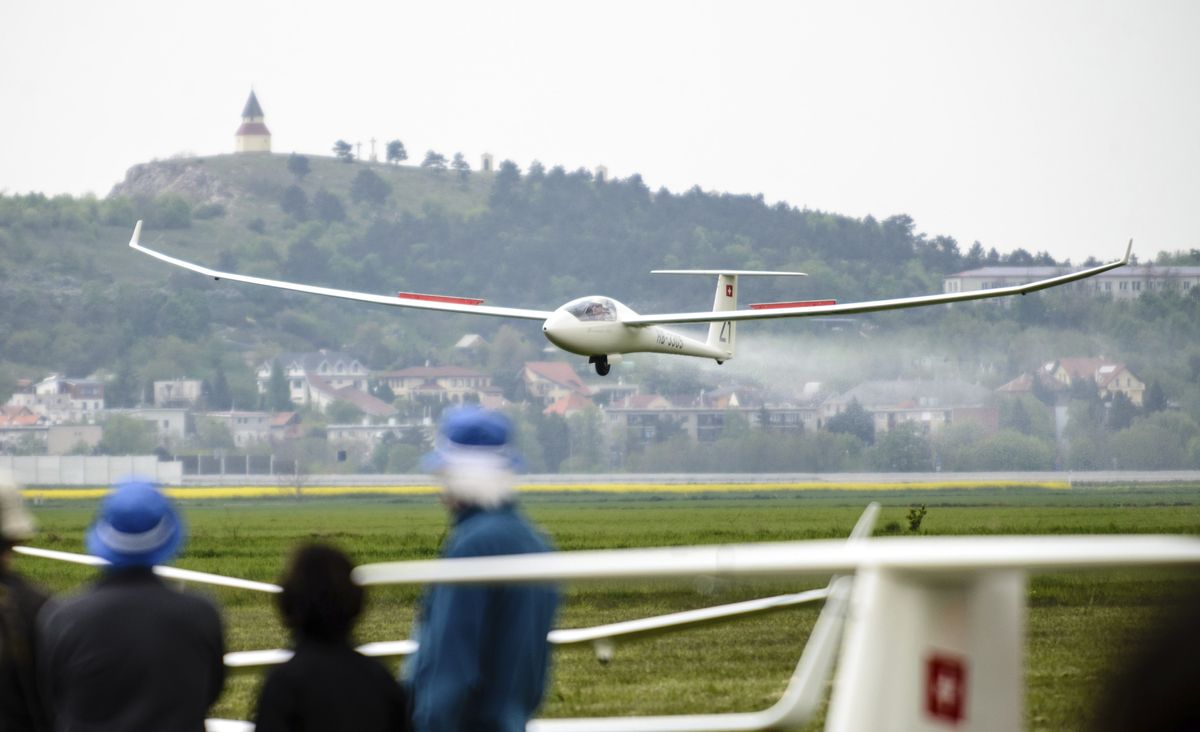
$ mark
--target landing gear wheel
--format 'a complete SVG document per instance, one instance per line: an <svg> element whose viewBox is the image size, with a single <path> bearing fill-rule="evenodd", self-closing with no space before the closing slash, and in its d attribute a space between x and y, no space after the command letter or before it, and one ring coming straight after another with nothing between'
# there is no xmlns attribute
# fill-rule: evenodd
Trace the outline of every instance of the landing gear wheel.
<svg viewBox="0 0 1200 732"><path fill-rule="evenodd" d="M611 367L606 356L591 356L588 361L594 365L596 373L600 376L605 376L609 374Z"/></svg>

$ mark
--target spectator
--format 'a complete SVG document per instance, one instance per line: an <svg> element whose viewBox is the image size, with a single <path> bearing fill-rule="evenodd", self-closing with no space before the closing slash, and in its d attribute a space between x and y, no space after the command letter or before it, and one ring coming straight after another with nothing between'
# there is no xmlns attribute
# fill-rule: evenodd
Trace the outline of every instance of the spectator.
<svg viewBox="0 0 1200 732"><path fill-rule="evenodd" d="M34 537L34 522L24 505L18 487L8 474L0 475L0 730L7 732L43 731L49 729L36 687L35 664L37 650L35 644L36 616L47 600L47 595L27 582L11 570L12 547Z"/></svg>
<svg viewBox="0 0 1200 732"><path fill-rule="evenodd" d="M547 638L557 608L557 591L546 585L467 586L432 585L423 598L414 633L420 647L406 667L412 699L414 729L420 732L522 732L542 699L548 673L549 653ZM444 558L550 552L549 544L515 507L514 472L517 460L509 447L511 424L502 414L476 408L462 408L449 413L442 422L435 451L426 457L425 467L438 474L443 485L442 498L454 524L442 550Z"/></svg>
<svg viewBox="0 0 1200 732"><path fill-rule="evenodd" d="M1200 587L1193 578L1167 596L1147 598L1146 606L1155 609L1145 616L1144 625L1123 639L1122 653L1116 655L1108 679L1099 689L1088 729L1092 732L1123 732L1127 730L1152 730L1166 732L1191 732L1200 729L1200 665L1196 662L1200 653L1200 630L1196 622L1200 612Z"/></svg>
<svg viewBox="0 0 1200 732"><path fill-rule="evenodd" d="M351 631L364 605L364 590L350 580L352 564L344 554L329 546L308 545L295 552L282 583L283 591L278 597L278 609L295 642L295 654L289 661L273 670L267 677L258 702L256 732L398 732L409 729L407 701L404 692L381 663L359 654L350 644Z"/></svg>
<svg viewBox="0 0 1200 732"><path fill-rule="evenodd" d="M172 503L153 485L135 478L117 484L103 501L85 540L89 552L110 562L100 579L82 594L42 613L39 619L41 644L40 674L56 730L175 732L199 732L204 729L206 711L221 692L224 679L222 624L215 606L207 599L168 588L152 571L154 565L172 560L184 542L184 526Z"/></svg>

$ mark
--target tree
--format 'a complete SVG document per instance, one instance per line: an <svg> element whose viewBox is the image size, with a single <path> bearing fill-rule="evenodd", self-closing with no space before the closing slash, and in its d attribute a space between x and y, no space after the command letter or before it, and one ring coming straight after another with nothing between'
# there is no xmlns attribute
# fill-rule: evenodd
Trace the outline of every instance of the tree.
<svg viewBox="0 0 1200 732"><path fill-rule="evenodd" d="M458 174L459 180L465 184L469 177L470 173L470 166L465 159L461 152L456 152L453 159L451 166Z"/></svg>
<svg viewBox="0 0 1200 732"><path fill-rule="evenodd" d="M343 400L337 400L328 406L326 414L331 424L353 424L359 422L364 414L360 408L350 402Z"/></svg>
<svg viewBox="0 0 1200 732"><path fill-rule="evenodd" d="M131 407L137 405L140 395L140 390L137 377L132 366L131 360L124 358L118 365L114 379L105 386L105 402L110 407Z"/></svg>
<svg viewBox="0 0 1200 732"><path fill-rule="evenodd" d="M312 236L303 235L289 246L287 256L283 263L283 271L290 277L298 279L313 279L319 276L327 267L328 255L317 247Z"/></svg>
<svg viewBox="0 0 1200 732"><path fill-rule="evenodd" d="M156 438L153 427L146 421L122 415L113 415L103 423L103 435L97 447L98 453L109 455L144 455L153 452L156 444Z"/></svg>
<svg viewBox="0 0 1200 732"><path fill-rule="evenodd" d="M914 533L919 531L924 518L927 514L927 508L925 504L922 504L918 507L912 507L909 511L906 517L909 526L909 530Z"/></svg>
<svg viewBox="0 0 1200 732"><path fill-rule="evenodd" d="M932 469L932 463L930 447L925 437L921 434L917 425L912 423L901 423L886 432L877 440L872 456L877 468L884 471L907 472L926 471Z"/></svg>
<svg viewBox="0 0 1200 732"><path fill-rule="evenodd" d="M825 423L826 430L833 433L840 433L854 435L866 444L874 443L874 422L872 417L862 406L855 397L842 412L828 419Z"/></svg>
<svg viewBox="0 0 1200 732"><path fill-rule="evenodd" d="M282 211L298 220L304 220L307 216L309 202L306 194L299 186L293 185L285 189L280 205Z"/></svg>
<svg viewBox="0 0 1200 732"><path fill-rule="evenodd" d="M164 229L179 229L191 227L192 208L182 197L174 195L166 195L155 199L153 206L147 217L147 226Z"/></svg>
<svg viewBox="0 0 1200 732"><path fill-rule="evenodd" d="M428 150L423 161L420 165L424 168L431 168L437 171L445 170L447 166L447 161L445 156L432 150Z"/></svg>
<svg viewBox="0 0 1200 732"><path fill-rule="evenodd" d="M538 348L527 340L520 331L507 323L499 327L488 348L487 369L493 376L493 383L502 389L509 398L516 402L516 389L520 381L520 372L525 362L535 360L538 356Z"/></svg>
<svg viewBox="0 0 1200 732"><path fill-rule="evenodd" d="M1188 441L1175 424L1163 424L1140 418L1135 424L1111 437L1109 444L1109 455L1113 468L1119 469L1166 470L1176 470L1191 467L1188 463ZM1191 429L1196 430L1194 422Z"/></svg>
<svg viewBox="0 0 1200 732"><path fill-rule="evenodd" d="M213 419L201 418L196 421L196 430L195 435L190 442L194 447L207 450L233 450L237 446L228 426L220 421Z"/></svg>
<svg viewBox="0 0 1200 732"><path fill-rule="evenodd" d="M390 405L396 398L395 393L385 381L378 381L370 386L369 393L376 398Z"/></svg>
<svg viewBox="0 0 1200 732"><path fill-rule="evenodd" d="M558 472L561 463L569 457L570 450L569 429L567 420L559 414L542 415L539 410L533 409L533 413L541 419L536 419L536 436L542 447L545 466L548 472Z"/></svg>
<svg viewBox="0 0 1200 732"><path fill-rule="evenodd" d="M306 156L291 153L287 160L287 167L290 173L298 180L302 180L310 173L310 163Z"/></svg>
<svg viewBox="0 0 1200 732"><path fill-rule="evenodd" d="M1108 414L1106 422L1106 426L1109 431L1114 432L1128 428L1137 414L1137 408L1123 392L1115 392L1108 405Z"/></svg>
<svg viewBox="0 0 1200 732"><path fill-rule="evenodd" d="M346 217L345 210L340 198L334 194L322 189L313 196L312 204L318 218L328 223L344 221Z"/></svg>
<svg viewBox="0 0 1200 732"><path fill-rule="evenodd" d="M567 418L570 441L570 457L562 462L561 468L569 472L594 472L603 468L606 454L606 446L602 431L601 418L598 410L590 407Z"/></svg>
<svg viewBox="0 0 1200 732"><path fill-rule="evenodd" d="M1145 394L1143 404L1143 408L1146 413L1150 414L1164 410L1167 406L1167 399L1159 381L1153 381L1150 385Z"/></svg>
<svg viewBox="0 0 1200 732"><path fill-rule="evenodd" d="M982 245L979 241L975 241L967 252L963 265L968 269L975 269L981 267L985 259L986 254Z"/></svg>
<svg viewBox="0 0 1200 732"><path fill-rule="evenodd" d="M393 164L397 164L409 158L404 145L398 138L387 143L386 148L386 162Z"/></svg>
<svg viewBox="0 0 1200 732"><path fill-rule="evenodd" d="M208 408L215 410L226 410L232 408L232 397L226 375L223 366L218 362L215 368L215 374L208 393Z"/></svg>
<svg viewBox="0 0 1200 732"><path fill-rule="evenodd" d="M272 366L265 398L265 406L272 411L288 411L293 409L289 383L280 362L276 359L272 361Z"/></svg>
<svg viewBox="0 0 1200 732"><path fill-rule="evenodd" d="M501 208L510 207L519 200L519 192L521 179L519 167L512 160L504 160L499 165L490 196L490 205L494 208Z"/></svg>
<svg viewBox="0 0 1200 732"><path fill-rule="evenodd" d="M1054 448L1050 441L1009 430L1002 430L973 445L968 451L967 463L965 469L972 470L999 471L1034 471L1051 470L1054 466Z"/></svg>
<svg viewBox="0 0 1200 732"><path fill-rule="evenodd" d="M352 163L354 159L352 146L344 140L340 139L335 142L332 149L337 159L346 163Z"/></svg>
<svg viewBox="0 0 1200 732"><path fill-rule="evenodd" d="M364 168L353 179L351 187L351 199L358 203L364 203L376 206L382 205L391 193L392 187L377 174L368 168Z"/></svg>

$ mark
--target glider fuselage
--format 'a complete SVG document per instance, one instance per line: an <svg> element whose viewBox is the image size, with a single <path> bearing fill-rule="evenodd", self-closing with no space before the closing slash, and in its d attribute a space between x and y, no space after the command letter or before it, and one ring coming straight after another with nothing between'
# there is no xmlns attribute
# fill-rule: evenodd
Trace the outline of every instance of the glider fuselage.
<svg viewBox="0 0 1200 732"><path fill-rule="evenodd" d="M552 344L568 352L586 356L610 356L640 352L663 353L709 358L723 361L732 357L732 351L711 346L701 341L657 325L630 325L623 321L638 314L615 299L599 296L591 296L574 300L558 308L543 324L543 333Z"/></svg>

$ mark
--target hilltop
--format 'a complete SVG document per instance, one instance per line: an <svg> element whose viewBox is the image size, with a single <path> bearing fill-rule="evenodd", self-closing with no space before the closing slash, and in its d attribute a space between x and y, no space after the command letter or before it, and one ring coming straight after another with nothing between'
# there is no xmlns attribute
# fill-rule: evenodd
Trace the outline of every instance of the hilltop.
<svg viewBox="0 0 1200 732"><path fill-rule="evenodd" d="M396 210L417 214L427 205L444 206L447 210L464 213L481 210L485 205L493 174L474 172L465 185L450 171L437 172L417 167L358 161L346 163L332 157L304 156L311 171L300 178L288 171L286 154L259 153L255 154L230 154L202 157L181 157L135 165L128 170L124 180L114 186L108 198L152 199L164 196L178 196L194 207L209 205L225 206L230 217L243 223L267 215L270 219L288 187L296 184L310 196L322 188L347 197L355 176L364 169L380 176L392 189L390 203Z"/></svg>

